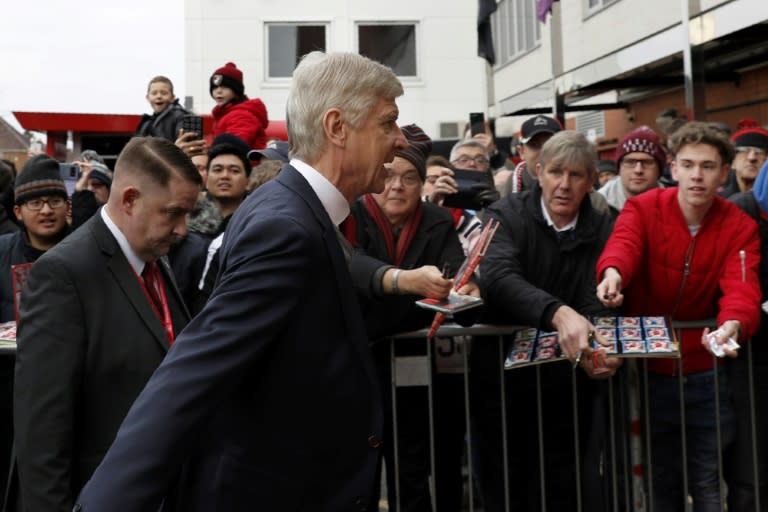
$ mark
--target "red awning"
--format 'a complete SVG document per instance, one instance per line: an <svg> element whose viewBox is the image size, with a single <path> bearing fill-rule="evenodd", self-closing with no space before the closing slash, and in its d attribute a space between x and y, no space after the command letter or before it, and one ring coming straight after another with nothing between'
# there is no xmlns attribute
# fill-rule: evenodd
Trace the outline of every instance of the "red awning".
<svg viewBox="0 0 768 512"><path fill-rule="evenodd" d="M63 132L70 131L82 133L96 133L130 135L134 133L141 116L132 114L109 114L75 113L29 112L12 112L24 129L32 131L49 132ZM282 140L287 140L287 127L285 121L270 121L266 131L267 138L278 138ZM204 121L204 130L209 133L212 131L213 120L211 114L203 115Z"/></svg>

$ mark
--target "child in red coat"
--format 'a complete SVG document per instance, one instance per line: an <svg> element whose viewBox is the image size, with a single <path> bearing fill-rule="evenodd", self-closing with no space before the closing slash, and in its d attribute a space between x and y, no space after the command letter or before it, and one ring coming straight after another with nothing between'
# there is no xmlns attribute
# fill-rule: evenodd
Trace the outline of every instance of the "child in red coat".
<svg viewBox="0 0 768 512"><path fill-rule="evenodd" d="M268 117L266 107L260 99L249 99L244 92L243 75L233 62L228 62L223 67L216 69L210 78L210 93L217 105L212 110L214 121L213 134L214 138L223 133L227 133L240 137L251 149L263 149L267 142L265 131L268 124Z"/></svg>

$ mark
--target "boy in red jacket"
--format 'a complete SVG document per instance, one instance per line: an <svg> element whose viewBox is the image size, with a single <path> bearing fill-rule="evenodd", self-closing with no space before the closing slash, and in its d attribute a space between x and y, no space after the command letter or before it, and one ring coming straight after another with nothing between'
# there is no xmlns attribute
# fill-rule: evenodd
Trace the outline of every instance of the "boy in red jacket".
<svg viewBox="0 0 768 512"><path fill-rule="evenodd" d="M690 122L671 135L670 148L675 157L670 170L679 187L651 190L630 199L625 205L597 264L598 299L609 307L623 306L624 313L630 315L667 315L681 322L717 317L716 341L729 357L737 354L724 346L728 339L747 340L758 328L761 295L757 272L760 258L757 226L751 218L717 195L717 190L727 177L735 149L726 136L706 123ZM716 426L715 383L719 381L720 428L722 449L733 441L735 422L726 374L706 342L710 330L683 329L681 339L682 367L684 378L685 428L689 494L693 497L695 512L721 510ZM669 358L648 361L648 369L654 509L666 511L682 511L684 505L682 468L678 362Z"/></svg>
<svg viewBox="0 0 768 512"><path fill-rule="evenodd" d="M214 138L223 133L229 133L238 137L242 140L252 149L263 149L268 144L265 132L268 122L268 117L266 107L260 99L249 99L244 92L243 75L233 62L228 62L223 67L216 69L210 78L210 93L216 104L212 111L214 121L213 134Z"/></svg>

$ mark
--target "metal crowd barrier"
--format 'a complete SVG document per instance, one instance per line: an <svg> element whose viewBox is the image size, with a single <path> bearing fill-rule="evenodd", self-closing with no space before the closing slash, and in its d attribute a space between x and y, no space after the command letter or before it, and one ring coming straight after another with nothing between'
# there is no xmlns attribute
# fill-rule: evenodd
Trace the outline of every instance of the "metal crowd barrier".
<svg viewBox="0 0 768 512"><path fill-rule="evenodd" d="M585 454L580 452L578 406L580 398L576 384L576 370L572 370L572 402L574 409L573 421L576 500L572 510L605 511L670 512L654 507L653 460L651 453L651 409L649 405L649 392L647 359L625 360L622 369L607 382L608 447L600 459L602 475L602 484L607 494L600 508L586 508L584 490L581 469ZM443 512L436 502L436 492L441 483L436 479L435 424L435 350L424 329L399 334L388 339L389 369L389 395L391 399L391 440L393 451L383 464L391 464L395 478L389 478L380 496L380 510L394 511L409 510L401 506L402 455L398 437L398 425L409 418L400 418L398 411L398 391L408 387L426 387L429 436L428 510ZM436 339L447 337L470 337L473 350L481 343L497 343L499 364L499 394L502 406L499 430L502 436L501 448L506 455L513 442L507 436L507 425L510 421L505 386L505 373L519 371L514 369L505 371L502 363L505 357L504 337L520 330L519 326L476 325L468 328L446 323L438 332ZM461 355L463 370L463 401L465 424L462 504L450 510L494 512L482 503L475 468L475 439L473 435L473 406L470 389L470 351L464 350ZM757 452L758 428L756 424L754 374L751 341L741 346L748 370L749 404L749 434L753 459L742 463L751 467L754 490L755 510L761 510L760 481ZM536 420L539 427L539 488L529 492L539 492L540 510L547 511L546 495L547 475L545 469L546 445L542 429L541 366L535 366L536 384ZM714 371L715 383L716 438L719 447L717 465L720 488L720 510L743 511L735 507L727 508L723 448L721 441L720 414L721 401L730 398L721 396L718 371ZM686 417L685 408L680 406L681 439L682 495L679 511L705 510L693 507L689 495L687 460ZM511 511L509 487L510 469L507 456L503 456L504 504L499 510ZM714 320L695 322L672 322L680 340L679 329L713 327ZM423 347L423 355L399 357L396 353L396 345L401 348L404 344ZM682 359L677 359L679 403L684 404L684 377L682 373ZM546 365L569 364L565 362L551 362ZM406 365L400 359L409 359ZM743 423L744 417L735 420Z"/></svg>
<svg viewBox="0 0 768 512"><path fill-rule="evenodd" d="M654 508L653 465L651 446L648 370L644 360L626 361L619 373L608 381L606 405L609 423L608 448L601 460L601 468L609 467L608 473L601 473L609 495L602 503L602 508L587 508L585 502L593 496L584 493L581 466L584 456L579 447L578 403L585 398L578 395L576 384L576 370L571 373L571 400L575 413L573 423L576 499L572 510L595 512L607 511L668 512ZM475 467L475 441L469 376L471 372L469 350L463 350L460 355L463 378L464 437L463 488L459 493L463 502L439 509L436 503L436 492L441 483L436 479L435 424L434 365L433 340L426 340L426 329L398 334L388 339L389 391L391 402L392 438L384 441L393 447L393 456L383 463L391 465L395 476L381 491L382 510L400 511L402 455L399 448L398 425L404 418L398 416L398 390L407 387L426 387L428 422L428 459L429 469L427 510L445 512L448 508L461 511L494 512L485 506L477 490L478 478ZM477 325L467 328L445 323L438 332L437 338L467 336L474 345L497 342L498 350L499 393L502 413L498 427L502 436L501 449L506 455L512 444L507 435L508 415L504 374L519 370L505 371L502 363L505 357L504 338L521 328L517 326ZM748 418L736 418L736 421L748 421L748 436L751 443L751 460L743 462L744 467L751 466L751 475L754 486L754 510L765 510L768 499L760 493L760 461L757 455L758 435L754 365L751 342L746 342L741 349L746 360L748 393ZM529 491L541 495L541 511L561 512L553 507L547 508L546 497L547 474L545 468L546 445L541 427L538 434L539 488ZM693 510L689 498L685 428L681 428L682 480L683 497L679 510ZM717 467L721 490L719 509L731 512L749 512L750 508L727 507L723 449L718 451ZM424 347L424 356L410 356L409 364L400 365L395 342ZM721 400L729 398L721 396L718 372L714 372L715 388L716 433L718 445L722 448L719 412ZM510 469L507 456L503 456L504 504L499 510L511 511L509 485ZM543 406L541 398L541 366L536 366L536 420L540 426L543 420ZM712 321L695 322L673 322L674 329L701 328L714 325ZM684 403L684 378L682 374L682 361L678 360L678 390L680 403ZM13 348L2 347L1 354L6 357L13 355ZM686 424L685 408L679 410L681 426ZM392 503L387 504L387 494L396 496ZM568 364L564 362L553 362L546 365Z"/></svg>

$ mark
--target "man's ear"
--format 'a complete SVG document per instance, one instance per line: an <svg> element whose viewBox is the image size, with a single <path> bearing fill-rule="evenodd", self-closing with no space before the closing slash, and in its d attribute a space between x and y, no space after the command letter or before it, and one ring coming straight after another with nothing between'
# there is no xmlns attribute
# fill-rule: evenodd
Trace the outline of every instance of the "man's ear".
<svg viewBox="0 0 768 512"><path fill-rule="evenodd" d="M543 169L540 163L538 161L535 165L534 170L535 176L538 178L543 170Z"/></svg>
<svg viewBox="0 0 768 512"><path fill-rule="evenodd" d="M339 147L345 147L347 135L346 124L342 112L337 108L332 108L325 112L322 122L326 138L330 143Z"/></svg>
<svg viewBox="0 0 768 512"><path fill-rule="evenodd" d="M139 190L136 187L130 186L123 189L120 193L120 206L121 210L127 214L132 214L134 208L137 200L141 195Z"/></svg>
<svg viewBox="0 0 768 512"><path fill-rule="evenodd" d="M18 221L22 222L21 206L19 205L14 205L13 208L14 213Z"/></svg>
<svg viewBox="0 0 768 512"><path fill-rule="evenodd" d="M674 159L669 162L669 166L672 179L675 181L679 181L677 177L677 167L676 160Z"/></svg>

